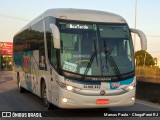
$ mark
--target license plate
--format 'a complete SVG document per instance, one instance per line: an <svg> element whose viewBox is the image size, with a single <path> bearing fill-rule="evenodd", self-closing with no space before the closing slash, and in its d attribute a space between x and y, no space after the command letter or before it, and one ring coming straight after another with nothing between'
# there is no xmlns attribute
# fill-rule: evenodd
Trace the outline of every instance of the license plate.
<svg viewBox="0 0 160 120"><path fill-rule="evenodd" d="M97 99L96 102L96 104L109 104L109 99Z"/></svg>

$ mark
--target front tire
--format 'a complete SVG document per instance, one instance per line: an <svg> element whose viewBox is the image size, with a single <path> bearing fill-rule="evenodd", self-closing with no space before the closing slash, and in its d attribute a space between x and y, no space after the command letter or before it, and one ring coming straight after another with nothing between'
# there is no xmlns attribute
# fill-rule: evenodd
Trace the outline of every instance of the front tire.
<svg viewBox="0 0 160 120"><path fill-rule="evenodd" d="M49 110L53 109L52 105L53 106L52 104L48 102L47 97L47 91L45 82L44 81L42 82L41 93L44 105L45 106L47 110Z"/></svg>

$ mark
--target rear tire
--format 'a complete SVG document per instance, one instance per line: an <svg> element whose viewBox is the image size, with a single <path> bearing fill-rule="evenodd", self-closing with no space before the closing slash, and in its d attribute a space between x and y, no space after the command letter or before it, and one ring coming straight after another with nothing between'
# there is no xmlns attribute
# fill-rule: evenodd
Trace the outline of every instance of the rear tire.
<svg viewBox="0 0 160 120"><path fill-rule="evenodd" d="M17 81L19 93L24 93L25 91L26 90L22 87L21 86L19 74L17 76Z"/></svg>

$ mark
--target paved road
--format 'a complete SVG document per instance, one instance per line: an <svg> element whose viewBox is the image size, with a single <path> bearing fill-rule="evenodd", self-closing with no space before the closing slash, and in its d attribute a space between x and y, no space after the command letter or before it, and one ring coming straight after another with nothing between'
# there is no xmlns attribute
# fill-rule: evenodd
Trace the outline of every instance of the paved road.
<svg viewBox="0 0 160 120"><path fill-rule="evenodd" d="M38 97L28 92L24 93L19 93L17 87L17 86L13 80L12 79L12 73L10 72L0 72L0 111L44 111L46 110L44 106L43 105L42 100ZM106 119L105 117L97 118L91 116L95 116L99 114L103 114L109 111L152 111L160 111L160 105L142 101L140 100L136 100L136 104L134 106L130 107L121 107L105 109L95 109L83 110L85 109L79 110L72 110L60 109L51 111L49 112L59 116L64 115L78 116L82 116L86 114L91 117L82 117L76 118L76 119L97 120L102 119L106 120ZM128 118L129 117L124 118L126 117L119 118L114 117L110 118L107 118L107 119L122 120L133 120L138 118L139 119L144 120L149 119L156 120L160 119L160 118L155 117L153 118L149 117L147 118L143 117L141 118L135 117L137 118L132 117ZM53 118L56 119L63 119L68 120L73 119L75 120L75 118L76 117L62 117L60 118ZM49 119L54 119L52 118L46 118ZM1 119L6 119L4 118L0 118Z"/></svg>

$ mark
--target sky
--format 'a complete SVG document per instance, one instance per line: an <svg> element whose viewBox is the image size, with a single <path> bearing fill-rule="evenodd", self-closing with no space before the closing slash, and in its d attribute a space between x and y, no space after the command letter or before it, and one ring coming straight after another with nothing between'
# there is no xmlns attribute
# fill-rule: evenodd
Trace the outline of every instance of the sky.
<svg viewBox="0 0 160 120"><path fill-rule="evenodd" d="M0 0L0 41L3 42L11 42L13 41L13 37L19 30L33 19L48 9L55 8L77 8L84 9L99 10L113 13L118 14L125 18L127 21L130 28L134 28L135 24L135 2L136 0ZM160 11L160 0L137 0L137 18L136 21L137 21L136 28L141 30L146 34L147 38L147 52L148 52L154 57L160 56ZM136 42L136 51L141 49L139 39L137 39Z"/></svg>

